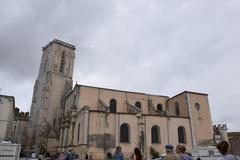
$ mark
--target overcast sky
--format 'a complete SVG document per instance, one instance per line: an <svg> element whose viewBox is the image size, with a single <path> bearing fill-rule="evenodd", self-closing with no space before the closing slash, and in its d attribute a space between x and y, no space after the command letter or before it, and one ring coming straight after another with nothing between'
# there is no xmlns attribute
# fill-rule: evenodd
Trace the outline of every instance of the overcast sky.
<svg viewBox="0 0 240 160"><path fill-rule="evenodd" d="M213 124L226 123L230 131L240 131L240 122L238 118L240 114L240 67L240 54L237 54L240 50L240 0L234 0L204 0L198 1L182 0L107 0L103 1L95 0L80 1L44 0L39 1L25 0L9 1L0 1L0 94L15 96L16 104L23 111L30 111L31 102L34 82L37 77L40 63L42 47L55 38L68 42L76 46L76 54L74 74L74 83L96 86L110 88L170 96L173 96L185 90L208 93Z"/></svg>

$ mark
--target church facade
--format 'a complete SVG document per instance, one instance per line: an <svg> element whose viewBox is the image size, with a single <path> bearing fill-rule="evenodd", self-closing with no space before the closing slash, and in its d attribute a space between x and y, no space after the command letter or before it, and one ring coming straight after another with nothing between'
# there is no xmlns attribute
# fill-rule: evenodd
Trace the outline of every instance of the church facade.
<svg viewBox="0 0 240 160"><path fill-rule="evenodd" d="M146 158L150 157L150 150L152 148L160 153L165 153L164 146L169 143L174 145L181 143L186 145L187 150L191 152L192 148L201 145L208 141L213 139L212 123L207 94L185 91L173 97L149 94L130 91L126 91L89 86L81 85L76 84L73 89L72 81L75 52L75 46L58 40L54 40L44 47L38 77L35 83L30 116L31 132L31 140L29 144L33 149L38 150L44 149L51 150L66 151L72 148L82 159L86 154L91 154L94 159L103 159L108 152L114 153L116 146L121 146L125 157L130 157L135 147L139 147Z"/></svg>

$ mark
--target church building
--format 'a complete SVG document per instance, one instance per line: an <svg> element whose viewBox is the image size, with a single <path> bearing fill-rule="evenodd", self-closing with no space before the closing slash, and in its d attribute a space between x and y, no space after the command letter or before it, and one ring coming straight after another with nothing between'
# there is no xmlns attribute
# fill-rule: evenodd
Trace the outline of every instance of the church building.
<svg viewBox="0 0 240 160"><path fill-rule="evenodd" d="M131 91L127 91L76 84L74 87L72 82L75 53L75 46L55 39L45 46L42 50L43 52L38 77L35 83L33 96L30 116L31 130L31 140L29 145L35 150L62 151L67 151L71 149L81 158L85 157L85 154L91 155L95 159L103 159L108 152L114 153L116 146L121 146L124 154L126 158L131 156L135 147L139 147L145 158L151 158L150 150L153 149L161 154L165 152L164 145L169 144L176 145L180 143L184 144L189 152L195 147L200 146L213 139L212 122L207 94L188 91L184 91L172 97L142 93Z"/></svg>

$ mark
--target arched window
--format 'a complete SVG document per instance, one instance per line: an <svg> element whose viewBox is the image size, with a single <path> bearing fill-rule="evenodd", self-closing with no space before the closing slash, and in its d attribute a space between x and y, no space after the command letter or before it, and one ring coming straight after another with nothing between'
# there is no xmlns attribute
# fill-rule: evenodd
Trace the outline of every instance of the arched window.
<svg viewBox="0 0 240 160"><path fill-rule="evenodd" d="M157 111L162 111L163 110L162 105L163 104L158 104L157 107Z"/></svg>
<svg viewBox="0 0 240 160"><path fill-rule="evenodd" d="M135 104L135 106L140 109L141 109L141 104L138 100Z"/></svg>
<svg viewBox="0 0 240 160"><path fill-rule="evenodd" d="M63 146L64 142L63 143L64 139L64 128L62 128L61 143L61 146Z"/></svg>
<svg viewBox="0 0 240 160"><path fill-rule="evenodd" d="M199 112L200 108L200 104L199 103L195 103L195 107L197 111L198 110Z"/></svg>
<svg viewBox="0 0 240 160"><path fill-rule="evenodd" d="M178 117L180 114L179 103L177 101L175 104L175 113Z"/></svg>
<svg viewBox="0 0 240 160"><path fill-rule="evenodd" d="M115 99L111 99L110 102L110 112L112 113L116 113L116 107L117 103Z"/></svg>
<svg viewBox="0 0 240 160"><path fill-rule="evenodd" d="M124 142L125 143L130 142L130 137L129 139L130 133L130 128L128 124L127 123L123 123L120 127L120 142Z"/></svg>
<svg viewBox="0 0 240 160"><path fill-rule="evenodd" d="M152 143L160 143L160 127L156 125L154 125L151 129L151 137Z"/></svg>
<svg viewBox="0 0 240 160"><path fill-rule="evenodd" d="M57 124L56 123L56 119L54 117L53 121L53 125Z"/></svg>
<svg viewBox="0 0 240 160"><path fill-rule="evenodd" d="M74 133L75 127L75 123L73 123L72 126L72 131L71 140L71 144L73 144L74 139L74 135L75 131Z"/></svg>
<svg viewBox="0 0 240 160"><path fill-rule="evenodd" d="M48 57L46 56L44 67L44 71L42 72L45 72L47 67L48 61Z"/></svg>
<svg viewBox="0 0 240 160"><path fill-rule="evenodd" d="M80 124L79 122L78 127L77 140L77 142L79 142L80 134Z"/></svg>
<svg viewBox="0 0 240 160"><path fill-rule="evenodd" d="M64 72L65 60L65 52L62 52L60 64L60 67L59 72Z"/></svg>
<svg viewBox="0 0 240 160"><path fill-rule="evenodd" d="M181 127L178 127L178 143L185 143L186 145L186 132L184 127L183 126L179 126Z"/></svg>
<svg viewBox="0 0 240 160"><path fill-rule="evenodd" d="M76 95L74 95L74 100L73 104L76 104Z"/></svg>

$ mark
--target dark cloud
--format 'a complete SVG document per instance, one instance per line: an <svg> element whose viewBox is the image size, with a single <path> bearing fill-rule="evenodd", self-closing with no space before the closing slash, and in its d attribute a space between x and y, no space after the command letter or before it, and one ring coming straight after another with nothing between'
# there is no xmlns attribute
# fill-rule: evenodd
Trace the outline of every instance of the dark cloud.
<svg viewBox="0 0 240 160"><path fill-rule="evenodd" d="M56 38L67 40L72 43L84 40L87 33L98 26L98 23L102 22L108 17L108 13L111 8L111 3L106 5L98 2L90 2L66 3L55 1L50 2L46 1L37 2L27 1L22 5L20 1L17 3L10 3L2 4L2 10L1 14L5 22L0 25L1 32L0 33L0 53L1 59L0 61L1 65L0 72L11 72L15 77L21 78L23 73L27 77L35 76L40 62L39 60L41 56L41 47L53 39Z"/></svg>
<svg viewBox="0 0 240 160"><path fill-rule="evenodd" d="M73 44L77 47L74 75L74 79L80 83L92 85L172 96L184 90L190 90L208 93L211 107L213 122L218 123L225 122L229 124L231 130L236 130L240 124L232 118L240 114L236 107L240 105L238 100L240 75L238 59L240 58L237 52L240 50L238 42L240 22L238 20L240 16L240 1L183 1L130 1L73 1L69 2L61 1L26 1L12 1L0 2L0 13L1 17L0 30L0 82L3 94L10 94L16 97L16 103L26 110L30 107L33 84L37 76L41 55L41 48L55 37ZM228 112L223 112L228 108Z"/></svg>

